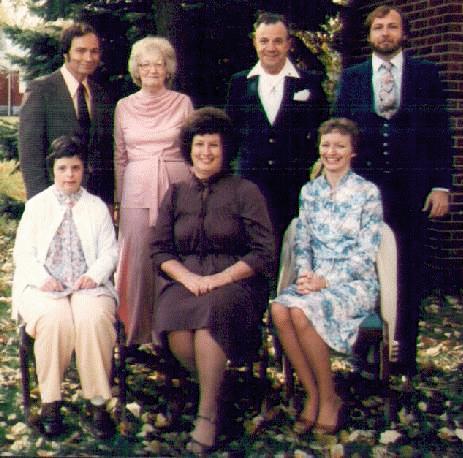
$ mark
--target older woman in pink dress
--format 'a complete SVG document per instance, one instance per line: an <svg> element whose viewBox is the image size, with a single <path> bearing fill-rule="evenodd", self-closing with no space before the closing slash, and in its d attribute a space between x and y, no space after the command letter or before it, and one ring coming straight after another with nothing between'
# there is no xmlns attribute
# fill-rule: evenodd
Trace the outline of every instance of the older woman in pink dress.
<svg viewBox="0 0 463 458"><path fill-rule="evenodd" d="M189 171L180 153L178 140L180 127L193 109L190 97L168 89L176 70L176 58L174 49L167 39L159 37L146 37L133 44L128 66L133 80L141 89L137 92L118 101L115 114L115 159L117 200L120 204L119 229L120 257L117 272L116 285L120 298L120 317L125 322L128 346L151 342L154 292L154 275L149 255L152 230L157 218L159 205L170 184L189 178Z"/></svg>

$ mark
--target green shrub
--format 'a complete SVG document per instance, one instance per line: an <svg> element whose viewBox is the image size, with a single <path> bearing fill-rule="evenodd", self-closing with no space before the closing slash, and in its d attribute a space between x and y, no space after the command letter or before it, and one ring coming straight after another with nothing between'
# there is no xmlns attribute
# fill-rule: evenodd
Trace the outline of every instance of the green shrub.
<svg viewBox="0 0 463 458"><path fill-rule="evenodd" d="M0 160L11 160L13 159L18 160L18 119L14 117L4 117L0 119Z"/></svg>

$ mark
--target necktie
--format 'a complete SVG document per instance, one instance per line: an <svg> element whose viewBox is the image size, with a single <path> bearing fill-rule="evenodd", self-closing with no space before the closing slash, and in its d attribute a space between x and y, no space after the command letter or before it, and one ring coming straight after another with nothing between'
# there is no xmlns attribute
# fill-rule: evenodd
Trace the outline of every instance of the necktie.
<svg viewBox="0 0 463 458"><path fill-rule="evenodd" d="M78 118L80 126L84 135L88 138L88 133L90 126L91 122L87 104L85 96L86 89L82 83L80 83L77 92L77 98Z"/></svg>
<svg viewBox="0 0 463 458"><path fill-rule="evenodd" d="M378 112L379 110L379 115L389 119L396 113L398 108L397 105L398 101L397 96L397 88L392 71L392 64L389 62L383 62L379 69L381 77L380 78L379 101Z"/></svg>

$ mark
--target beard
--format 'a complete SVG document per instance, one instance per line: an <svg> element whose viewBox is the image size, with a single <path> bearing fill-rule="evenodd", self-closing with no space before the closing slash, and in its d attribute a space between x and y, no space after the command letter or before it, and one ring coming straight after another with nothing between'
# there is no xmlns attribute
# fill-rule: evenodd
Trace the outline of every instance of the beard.
<svg viewBox="0 0 463 458"><path fill-rule="evenodd" d="M387 57L388 57L392 56L396 54L402 49L404 41L403 39L402 39L397 42L388 42L378 46L370 42L370 45L374 53L380 55Z"/></svg>

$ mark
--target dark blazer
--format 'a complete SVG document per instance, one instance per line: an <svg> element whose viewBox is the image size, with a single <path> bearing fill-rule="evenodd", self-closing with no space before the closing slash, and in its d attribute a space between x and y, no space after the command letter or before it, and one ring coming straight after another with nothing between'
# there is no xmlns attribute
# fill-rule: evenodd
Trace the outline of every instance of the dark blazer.
<svg viewBox="0 0 463 458"><path fill-rule="evenodd" d="M372 83L372 63L371 59L343 71L339 84L337 100L334 109L334 115L350 118L358 123L361 133L361 142L358 155L353 162L354 169L383 188L383 183L390 182L390 174L394 175L395 186L399 192L395 195L402 197L398 202L385 202L386 215L390 205L396 206L401 202L410 209L417 211L421 210L427 194L435 187L451 188L451 152L448 114L441 84L436 66L430 62L409 57L405 54L402 79L401 105L399 111L388 121L377 115L374 110L374 97Z"/></svg>
<svg viewBox="0 0 463 458"><path fill-rule="evenodd" d="M80 129L73 102L60 70L48 75L37 79L31 82L25 95L25 100L20 112L19 135L19 153L21 168L25 183L28 199L48 187L51 182L46 169L45 159L52 141L56 138L63 135L78 134ZM88 191L99 196L107 203L112 204L114 200L113 143L113 105L107 95L99 85L89 79L89 85L92 98L92 125L90 130L85 185Z"/></svg>
<svg viewBox="0 0 463 458"><path fill-rule="evenodd" d="M394 229L398 244L398 319L396 337L400 344L398 372L413 375L416 371L416 342L420 304L425 288L424 280L426 215L421 211L428 193L435 187L451 188L451 151L448 113L436 66L430 62L405 56L403 66L400 109L389 121L375 114L372 81L372 59L343 71L339 84L337 98L334 108L334 115L350 118L358 123L361 134L358 156L354 158L353 169L379 186L382 196L385 221Z"/></svg>
<svg viewBox="0 0 463 458"><path fill-rule="evenodd" d="M250 69L233 75L230 82L227 104L227 111L233 122L239 142L237 172L257 184L266 198L277 232L288 225L293 216L297 214L299 193L301 188L308 180L310 167L316 159L317 127L326 118L328 105L321 84L321 79L318 75L298 70L301 78L285 77L283 100L273 125L268 120L258 94L258 76L247 78ZM304 90L308 91L308 100L298 100L297 92L302 97Z"/></svg>

